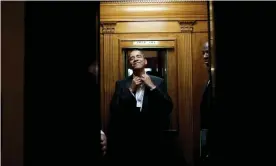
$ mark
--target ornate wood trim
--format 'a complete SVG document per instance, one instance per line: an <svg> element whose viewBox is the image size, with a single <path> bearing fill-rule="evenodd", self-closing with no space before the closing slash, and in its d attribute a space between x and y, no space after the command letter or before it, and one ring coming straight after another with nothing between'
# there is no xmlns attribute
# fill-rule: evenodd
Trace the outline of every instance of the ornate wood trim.
<svg viewBox="0 0 276 166"><path fill-rule="evenodd" d="M196 22L197 21L179 21L180 27L182 33L189 32L193 32L194 27L193 27Z"/></svg>
<svg viewBox="0 0 276 166"><path fill-rule="evenodd" d="M117 22L101 22L102 29L102 33L104 33L109 34L107 33L111 34L109 33L115 33L115 30Z"/></svg>
<svg viewBox="0 0 276 166"><path fill-rule="evenodd" d="M192 74L193 70L192 65L193 67L192 54L192 33L183 33L178 35L179 41L178 39L177 54L178 80L178 97L179 109L183 110L179 112L179 117L181 117L181 121L179 122L180 134L180 138L183 142L182 147L184 155L186 159L188 165L193 165L193 155L194 150L193 148L194 146L193 137L193 89Z"/></svg>
<svg viewBox="0 0 276 166"><path fill-rule="evenodd" d="M106 4L112 3L113 4L131 3L181 3L190 2L186 0L118 0L116 1L101 1L101 3ZM202 2L207 2L207 0L202 0Z"/></svg>
<svg viewBox="0 0 276 166"><path fill-rule="evenodd" d="M149 38L143 37L145 38L120 38L120 42L129 41L146 41L144 40L153 41L174 41L178 38L174 37L155 37Z"/></svg>
<svg viewBox="0 0 276 166"><path fill-rule="evenodd" d="M100 74L101 82L101 101L102 117L103 127L104 131L107 131L107 126L109 119L109 106L114 90L115 86L115 82L118 80L120 72L119 69L119 63L120 55L118 51L119 46L117 34L103 34L101 38L101 44L103 44L101 52L101 57L100 61L101 65L100 64L101 70ZM107 74L105 73L111 72L112 70L112 74Z"/></svg>
<svg viewBox="0 0 276 166"><path fill-rule="evenodd" d="M159 3L150 2L132 3L128 1L124 3L120 2L114 3L101 3L100 8L100 20L105 22L114 21L120 22L137 21L175 21L184 20L182 21L189 20L200 20L204 21L208 20L208 14L207 2L193 2L189 1L178 3L173 2L169 3L163 3L159 2Z"/></svg>
<svg viewBox="0 0 276 166"><path fill-rule="evenodd" d="M175 87L170 89L178 89L178 91L172 93L172 90L169 91L173 94L170 96L176 96L174 99L176 100L174 109L175 109L173 117L177 118L171 129L179 132L179 134L175 140L183 151L183 155L189 165L193 165L198 153L199 141L194 138L200 130L197 130L197 116L194 112L193 106L196 101L194 89L198 86L193 83L194 76L193 69L193 65L196 65L193 59L193 50L198 49L192 42L192 33L143 33L139 34L101 34L101 83L101 103L103 127L106 132L106 126L109 120L109 105L114 91L115 81L124 77L124 59L122 56L122 41L153 40L165 41L172 40L176 42L175 49L169 57L171 62L170 65L174 67L178 71L173 74L176 78L173 83ZM191 25L187 32L192 32L193 26L195 21L182 21L181 23L185 25ZM106 73L110 72L113 71L112 75ZM196 38L195 42L198 42ZM174 134L178 134L176 131Z"/></svg>

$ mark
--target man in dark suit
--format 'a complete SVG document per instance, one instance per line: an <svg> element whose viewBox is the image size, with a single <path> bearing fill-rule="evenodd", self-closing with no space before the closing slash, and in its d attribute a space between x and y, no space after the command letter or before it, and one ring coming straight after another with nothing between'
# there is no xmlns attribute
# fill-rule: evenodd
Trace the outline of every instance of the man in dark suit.
<svg viewBox="0 0 276 166"><path fill-rule="evenodd" d="M99 97L100 99L99 92L98 77L99 73L98 68L99 68L98 63L96 60L89 66L88 71L89 71L88 76L88 84L89 90L88 88L89 94L93 96L89 103L90 104L95 107L100 103ZM102 154L102 156L105 156L107 147L107 139L105 134L100 128L100 146ZM101 122L100 125L98 126L101 126Z"/></svg>
<svg viewBox="0 0 276 166"><path fill-rule="evenodd" d="M114 94L110 106L110 122L107 136L108 146L108 152L111 157L112 161L117 161L121 163L126 160L130 159L133 163L143 162L149 159L156 161L157 157L159 157L162 139L162 135L165 128L168 127L169 117L173 107L172 101L171 99L165 90L165 84L163 79L155 76L147 75L145 72L145 66L147 65L147 61L144 57L143 51L138 50L133 50L128 57L129 63L133 71L133 74L125 79L117 81Z"/></svg>
<svg viewBox="0 0 276 166"><path fill-rule="evenodd" d="M204 93L202 97L201 106L200 104L201 114L201 128L204 129L208 129L210 124L209 125L210 121L209 115L210 117L211 99L211 92L210 75L209 78L206 83ZM209 46L208 42L205 42L203 48L202 53L204 60L204 61L209 73Z"/></svg>
<svg viewBox="0 0 276 166"><path fill-rule="evenodd" d="M206 84L200 107L201 119L201 157L202 161L204 161L208 159L210 154L210 132L212 112L212 106L211 108L212 100L212 87L210 81L210 74L209 74L209 78ZM210 67L209 62L209 43L207 42L205 42L203 46L202 54L204 59L204 61L209 73Z"/></svg>

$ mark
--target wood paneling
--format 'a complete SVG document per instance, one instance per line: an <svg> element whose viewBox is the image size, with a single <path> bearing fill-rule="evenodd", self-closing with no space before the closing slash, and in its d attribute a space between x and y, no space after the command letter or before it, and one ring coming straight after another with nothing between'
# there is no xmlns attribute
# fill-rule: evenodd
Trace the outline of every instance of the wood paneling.
<svg viewBox="0 0 276 166"><path fill-rule="evenodd" d="M116 35L112 34L105 34L101 36L101 48L102 52L101 53L101 71L100 75L101 81L101 101L102 109L105 110L109 110L109 104L111 100L115 87L115 83L119 78L120 70L118 62L119 62L118 41ZM102 111L102 115L103 127L105 129L108 122L108 111Z"/></svg>
<svg viewBox="0 0 276 166"><path fill-rule="evenodd" d="M177 55L176 48L173 49L168 49L167 52L167 79L168 77L167 83L168 87L168 92L170 96L172 99L174 106L172 112L172 114L171 128L176 130L179 131L179 114L178 110L179 106L178 101L178 79L177 74L178 76L177 63Z"/></svg>
<svg viewBox="0 0 276 166"><path fill-rule="evenodd" d="M181 144L184 154L186 160L190 165L193 161L193 135L192 137L193 129L193 113L192 106L193 100L192 95L192 56L191 33L182 33L184 34L179 34L178 47L178 56L177 60L178 64L178 88L179 94L178 98L179 106L179 120L180 118L179 124L179 128L180 134Z"/></svg>
<svg viewBox="0 0 276 166"><path fill-rule="evenodd" d="M99 72L100 76L100 94L101 110L101 115L102 129L105 131L108 123L106 117L107 117L105 112L106 108L107 110L105 100L105 95L104 90L105 92L105 85L104 87L105 82L104 75L104 69L106 70L104 66L104 64L107 62L104 62L105 58L104 57L104 36L102 33L100 36L100 74Z"/></svg>
<svg viewBox="0 0 276 166"><path fill-rule="evenodd" d="M181 32L181 27L179 23L179 21L151 21L147 22L119 22L113 23L115 22L110 22L114 27L113 26L114 33L157 33L155 32L162 33L177 33ZM194 25L193 26L193 32L208 32L208 26L207 21L196 21ZM103 29L101 26L100 32L103 33ZM109 22L105 22L108 23L110 23Z"/></svg>
<svg viewBox="0 0 276 166"><path fill-rule="evenodd" d="M176 21L165 22L159 21L153 21L149 22L118 22L116 28L116 33L144 33L149 32L147 33L158 32L180 32L180 27L178 22ZM150 24L151 26L148 25Z"/></svg>
<svg viewBox="0 0 276 166"><path fill-rule="evenodd" d="M124 34L120 35L114 34L104 34L102 39L104 43L102 58L102 84L102 92L103 97L102 104L103 108L104 122L107 122L109 114L109 108L108 108L114 89L115 81L124 77L124 67L125 62L122 53L118 54L125 45L123 43L129 40L133 40L139 38L139 40L148 40L152 39L157 40L169 40L178 44L174 49L170 49L168 60L168 70L170 71L168 74L171 79L168 87L170 90L168 91L174 102L174 106L175 106L173 115L173 129L179 130L179 141L184 152L184 156L189 163L192 163L193 157L193 107L192 76L193 72L192 63L192 42L191 33L171 34L159 34L155 33L150 35L146 34ZM107 75L108 71L112 71L113 75ZM119 50L114 47L119 47Z"/></svg>
<svg viewBox="0 0 276 166"><path fill-rule="evenodd" d="M173 41L156 41L156 44L144 43L146 44L135 44L134 42L138 41L137 40L134 40L130 41L125 41L121 42L120 46L123 48L144 48L148 47L153 48L174 48L175 46L175 42Z"/></svg>
<svg viewBox="0 0 276 166"><path fill-rule="evenodd" d="M180 148L181 154L189 165L193 165L195 160L199 158L199 148L200 144L199 137L199 119L200 115L199 106L203 92L207 74L204 65L201 53L202 45L208 38L207 2L195 2L151 3L109 2L111 3L103 2L101 4L101 62L101 77L102 111L104 126L107 124L109 115L109 104L115 87L115 81L124 78L124 74L125 60L123 56L123 48L138 47L150 47L155 48L151 44L138 46L133 46L133 41L159 41L159 45L155 47L167 48L168 48L167 66L168 70L168 91L174 103L174 109L172 115L172 129L178 130L178 134L174 135L175 146Z"/></svg>
<svg viewBox="0 0 276 166"><path fill-rule="evenodd" d="M151 40L151 41L153 40L166 41L174 39L178 38L177 37L177 35L172 33L138 33L130 34L124 33L126 34L119 34L120 38L120 40L125 40L123 41L130 40L136 41L141 40L141 41L145 40Z"/></svg>
<svg viewBox="0 0 276 166"><path fill-rule="evenodd" d="M160 21L171 20L169 21L177 20L175 21L182 20L207 20L207 2L186 2L164 3L160 2L158 3L154 2L150 2L142 3L142 1L135 3L133 1L131 2L101 3L100 12L100 17L101 21L156 21Z"/></svg>
<svg viewBox="0 0 276 166"><path fill-rule="evenodd" d="M193 27L193 33L208 33L208 21L196 21L195 25Z"/></svg>

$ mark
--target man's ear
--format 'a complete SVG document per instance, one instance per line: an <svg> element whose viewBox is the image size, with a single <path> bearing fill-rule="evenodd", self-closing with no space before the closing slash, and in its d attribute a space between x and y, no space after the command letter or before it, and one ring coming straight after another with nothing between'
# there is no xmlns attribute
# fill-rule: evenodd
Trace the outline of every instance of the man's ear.
<svg viewBox="0 0 276 166"><path fill-rule="evenodd" d="M147 65L147 59L145 59L145 65Z"/></svg>

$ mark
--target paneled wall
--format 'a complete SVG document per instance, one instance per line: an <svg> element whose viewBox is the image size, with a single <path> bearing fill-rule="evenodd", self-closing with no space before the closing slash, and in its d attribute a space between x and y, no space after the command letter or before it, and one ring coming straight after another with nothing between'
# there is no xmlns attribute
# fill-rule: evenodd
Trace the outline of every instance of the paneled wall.
<svg viewBox="0 0 276 166"><path fill-rule="evenodd" d="M109 116L109 105L115 86L116 80L124 78L124 61L122 49L128 47L135 47L134 41L160 41L152 47L158 48L170 48L168 59L168 67L172 70L167 72L170 76L170 85L168 88L168 92L173 99L174 105L173 115L174 124L172 129L176 129L178 136L176 140L177 144L181 147L181 152L188 163L192 165L199 155L199 134L200 120L199 107L205 84L208 78L207 70L204 65L203 58L201 54L202 46L208 39L208 29L207 2L202 2L160 1L156 2L152 1L134 1L130 2L101 2L100 9L100 16L101 26L100 30L101 58L101 103L103 127L105 131ZM152 46L148 43L147 48Z"/></svg>

